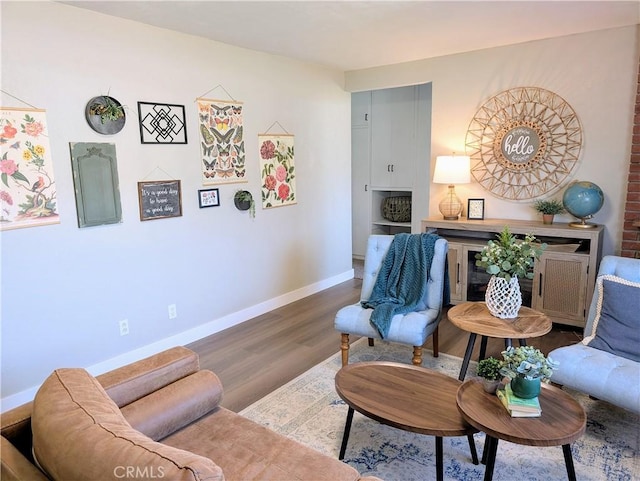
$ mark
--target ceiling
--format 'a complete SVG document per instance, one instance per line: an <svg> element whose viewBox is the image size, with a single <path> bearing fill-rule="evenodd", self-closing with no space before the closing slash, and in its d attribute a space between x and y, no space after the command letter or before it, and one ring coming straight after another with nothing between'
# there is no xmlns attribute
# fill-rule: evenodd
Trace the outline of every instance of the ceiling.
<svg viewBox="0 0 640 481"><path fill-rule="evenodd" d="M496 1L399 1L252 1L198 1L177 0L173 1L67 1L63 3L176 31L194 35L241 47L284 56L347 71L398 63L560 36L631 25L640 24L640 0L626 1L607 0L603 1L520 1L516 0Z"/></svg>

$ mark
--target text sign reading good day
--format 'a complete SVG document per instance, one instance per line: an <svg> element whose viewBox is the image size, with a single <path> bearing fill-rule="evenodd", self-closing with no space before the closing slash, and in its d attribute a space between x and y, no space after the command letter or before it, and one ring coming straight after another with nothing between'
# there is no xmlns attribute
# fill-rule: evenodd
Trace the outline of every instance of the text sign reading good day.
<svg viewBox="0 0 640 481"><path fill-rule="evenodd" d="M140 211L140 218L142 221L170 217L177 217L182 215L181 204L181 185L180 180L175 180L171 181L138 182L138 187Z"/></svg>

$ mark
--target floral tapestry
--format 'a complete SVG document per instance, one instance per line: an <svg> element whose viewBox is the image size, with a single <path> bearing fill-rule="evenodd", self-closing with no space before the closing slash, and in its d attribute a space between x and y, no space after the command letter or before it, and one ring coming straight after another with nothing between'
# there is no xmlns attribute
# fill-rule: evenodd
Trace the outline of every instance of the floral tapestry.
<svg viewBox="0 0 640 481"><path fill-rule="evenodd" d="M200 147L202 167L202 179L204 185L225 183L246 182L245 175L245 151L243 133L242 105L237 102L231 102L218 100L198 99Z"/></svg>
<svg viewBox="0 0 640 481"><path fill-rule="evenodd" d="M47 129L45 111L36 109L17 109L1 107L0 115L0 230L4 230L60 223L57 208L57 195Z"/></svg>
<svg viewBox="0 0 640 481"><path fill-rule="evenodd" d="M287 205L296 204L294 153L294 135L281 135L263 134L258 136L261 165L262 193L262 208L269 208Z"/></svg>

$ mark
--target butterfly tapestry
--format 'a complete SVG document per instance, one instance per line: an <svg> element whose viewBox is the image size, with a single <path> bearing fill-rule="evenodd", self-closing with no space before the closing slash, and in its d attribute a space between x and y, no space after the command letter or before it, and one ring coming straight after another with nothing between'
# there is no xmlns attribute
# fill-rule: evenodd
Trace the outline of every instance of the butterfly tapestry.
<svg viewBox="0 0 640 481"><path fill-rule="evenodd" d="M241 103L218 100L212 100L199 98L198 103L199 131L200 135L200 159L202 171L202 181L204 185L240 182L246 182L245 175L245 152L243 135L242 112L243 107Z"/></svg>

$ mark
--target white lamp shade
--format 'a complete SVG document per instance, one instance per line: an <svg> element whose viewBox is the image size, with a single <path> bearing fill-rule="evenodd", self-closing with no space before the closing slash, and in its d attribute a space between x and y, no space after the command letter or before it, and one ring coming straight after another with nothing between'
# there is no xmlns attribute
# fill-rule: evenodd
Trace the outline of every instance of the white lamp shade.
<svg viewBox="0 0 640 481"><path fill-rule="evenodd" d="M452 185L470 183L470 156L453 156L438 156L436 159L436 163L433 181L435 183Z"/></svg>

